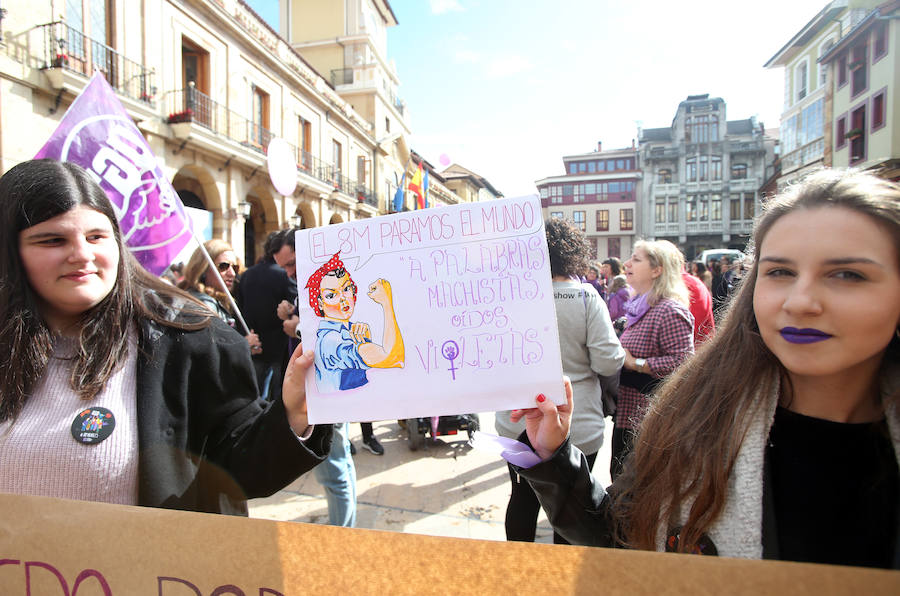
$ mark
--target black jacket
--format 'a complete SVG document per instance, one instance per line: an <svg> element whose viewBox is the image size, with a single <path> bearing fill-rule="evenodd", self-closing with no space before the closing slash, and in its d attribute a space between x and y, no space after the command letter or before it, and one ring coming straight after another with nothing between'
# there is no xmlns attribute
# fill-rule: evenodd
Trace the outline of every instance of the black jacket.
<svg viewBox="0 0 900 596"><path fill-rule="evenodd" d="M299 441L288 425L285 409L280 399L269 402L259 400L253 368L245 339L217 318L212 318L208 327L195 331L185 331L147 321L141 326L137 370L137 391L139 458L139 504L152 507L247 515L246 499L267 496L279 490L324 459L330 449L331 425L317 425L307 442Z"/></svg>
<svg viewBox="0 0 900 596"><path fill-rule="evenodd" d="M282 324L276 313L278 305L283 299L293 303L297 296L296 282L288 277L284 270L271 260L265 260L246 270L242 275L236 291L235 299L249 328L255 331L259 337L262 345L262 354L253 358L269 362L280 362L287 357L288 338L283 331Z"/></svg>

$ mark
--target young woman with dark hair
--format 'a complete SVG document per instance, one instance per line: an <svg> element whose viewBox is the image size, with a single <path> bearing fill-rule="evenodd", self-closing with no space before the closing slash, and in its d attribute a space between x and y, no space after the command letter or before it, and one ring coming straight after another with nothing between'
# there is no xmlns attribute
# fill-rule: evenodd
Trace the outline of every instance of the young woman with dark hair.
<svg viewBox="0 0 900 596"><path fill-rule="evenodd" d="M246 499L271 494L317 464L328 450L332 427L307 425L304 379L313 355L294 352L284 383L283 400L269 404L260 403L246 341L188 295L146 272L125 247L113 208L103 191L85 170L73 164L48 160L33 160L16 165L0 178L0 280L0 312L4 313L0 334L0 491L210 512L246 514Z"/></svg>
<svg viewBox="0 0 900 596"><path fill-rule="evenodd" d="M752 263L717 333L659 389L640 427L623 475L605 492L595 484L582 457L566 440L572 404L559 408L538 397L538 408L514 413L527 419L527 438L545 462L519 472L535 489L556 530L575 543L825 563L900 568L898 461L900 441L900 186L868 174L826 170L812 175L767 205L755 228Z"/></svg>

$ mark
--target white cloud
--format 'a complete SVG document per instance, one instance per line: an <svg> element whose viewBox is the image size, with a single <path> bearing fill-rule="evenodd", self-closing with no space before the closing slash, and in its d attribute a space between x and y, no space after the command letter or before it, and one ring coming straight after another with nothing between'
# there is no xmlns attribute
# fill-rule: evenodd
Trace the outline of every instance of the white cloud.
<svg viewBox="0 0 900 596"><path fill-rule="evenodd" d="M458 11L462 11L464 10L457 0L429 0L431 10L433 14L438 15L450 12Z"/></svg>

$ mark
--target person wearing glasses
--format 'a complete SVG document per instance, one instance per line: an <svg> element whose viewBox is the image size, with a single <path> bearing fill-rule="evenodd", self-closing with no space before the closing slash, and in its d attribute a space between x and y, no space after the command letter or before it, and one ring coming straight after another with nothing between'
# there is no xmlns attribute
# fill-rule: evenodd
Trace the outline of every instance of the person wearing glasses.
<svg viewBox="0 0 900 596"><path fill-rule="evenodd" d="M237 257L230 245L222 239L211 239L203 244L219 271L224 287L210 267L200 248L196 249L184 269L184 277L177 287L186 291L205 305L222 320L235 328L235 319L226 292L234 294L240 269ZM245 337L252 355L261 352L261 343L257 334L251 330ZM244 330L238 328L239 333Z"/></svg>

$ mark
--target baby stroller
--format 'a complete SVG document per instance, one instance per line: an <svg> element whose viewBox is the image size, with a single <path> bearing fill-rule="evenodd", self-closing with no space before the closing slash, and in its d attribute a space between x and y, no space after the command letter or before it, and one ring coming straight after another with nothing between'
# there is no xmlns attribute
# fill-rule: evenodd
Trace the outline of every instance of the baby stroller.
<svg viewBox="0 0 900 596"><path fill-rule="evenodd" d="M436 428L433 427L431 418L413 418L404 420L409 440L409 450L416 451L425 445L425 436L430 433L434 439L438 436L455 435L462 431L466 431L470 440L475 431L479 429L479 418L477 414L461 414L463 415L440 416L437 420Z"/></svg>

